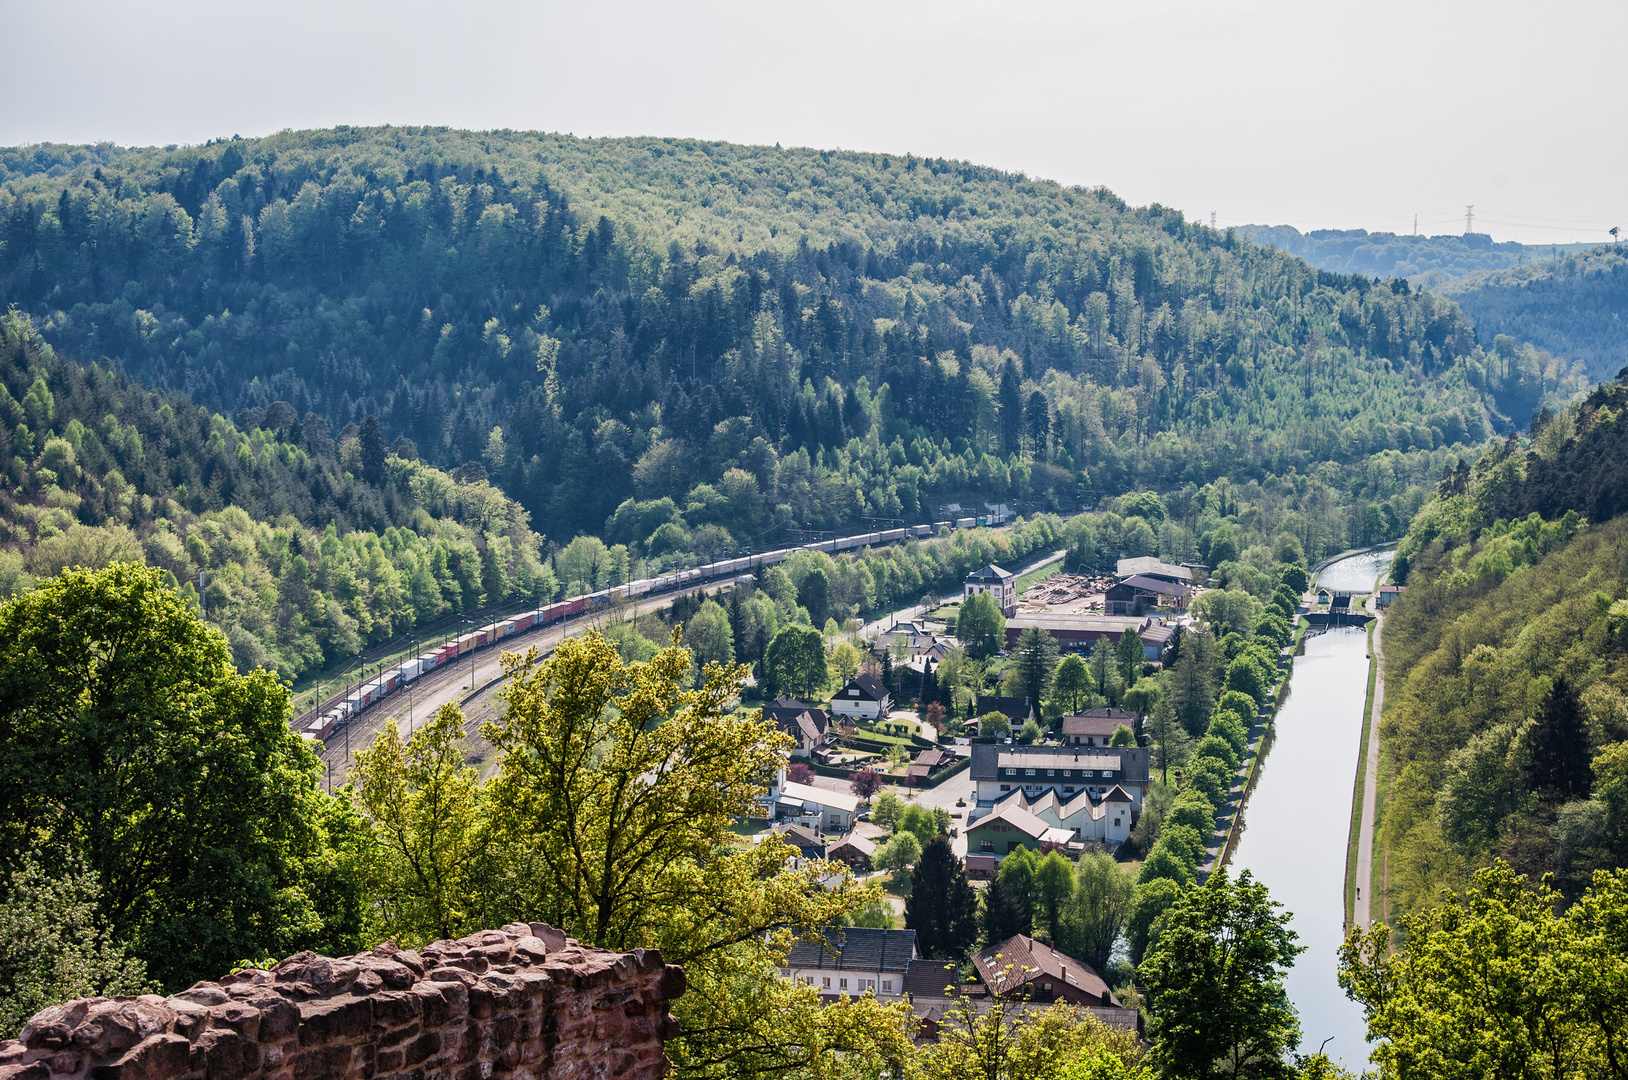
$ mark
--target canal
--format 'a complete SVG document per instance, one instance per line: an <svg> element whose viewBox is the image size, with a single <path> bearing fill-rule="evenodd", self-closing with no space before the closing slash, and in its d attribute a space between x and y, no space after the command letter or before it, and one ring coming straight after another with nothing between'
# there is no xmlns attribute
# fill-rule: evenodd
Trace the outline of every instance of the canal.
<svg viewBox="0 0 1628 1080"><path fill-rule="evenodd" d="M1344 884L1353 790L1361 738L1368 671L1366 631L1356 628L1336 628L1305 638L1303 654L1294 658L1288 696L1277 716L1273 740L1245 811L1245 828L1230 864L1235 874L1247 868L1294 917L1291 925L1305 949L1288 975L1285 986L1301 1018L1301 1053L1313 1053L1327 1040L1326 1053L1358 1073L1368 1064L1361 1007L1347 999L1337 983L1338 948L1344 937ZM1353 556L1321 571L1318 584L1341 591L1369 592L1394 553L1382 552Z"/></svg>

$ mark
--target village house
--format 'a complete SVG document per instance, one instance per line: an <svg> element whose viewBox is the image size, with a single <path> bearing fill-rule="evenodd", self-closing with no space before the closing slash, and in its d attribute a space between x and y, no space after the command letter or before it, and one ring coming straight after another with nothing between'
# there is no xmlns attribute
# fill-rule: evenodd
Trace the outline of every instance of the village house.
<svg viewBox="0 0 1628 1080"><path fill-rule="evenodd" d="M1123 725L1135 732L1140 719L1137 714L1128 710L1112 706L1088 709L1076 714L1066 715L1062 718L1062 740L1065 746L1108 746L1115 731Z"/></svg>
<svg viewBox="0 0 1628 1080"><path fill-rule="evenodd" d="M977 593L988 593L1004 617L1010 618L1016 613L1016 575L994 564L989 564L969 574L965 579L963 600Z"/></svg>
<svg viewBox="0 0 1628 1080"><path fill-rule="evenodd" d="M1015 734L1029 719L1037 718L1032 702L1027 697L1014 697L978 695L975 700L975 714L979 719L991 712L998 712L1006 717Z"/></svg>
<svg viewBox="0 0 1628 1080"><path fill-rule="evenodd" d="M880 681L871 675L860 673L846 683L831 699L831 711L841 716L857 719L878 720L887 716L891 703L890 695Z"/></svg>
<svg viewBox="0 0 1628 1080"><path fill-rule="evenodd" d="M1066 847L1076 841L1071 831L1057 826L1050 826L1022 806L1020 800L1012 800L967 827L968 851L1000 859L1022 848L1040 853L1047 845Z"/></svg>
<svg viewBox="0 0 1628 1080"><path fill-rule="evenodd" d="M1406 586L1391 584L1387 584L1380 587L1376 596L1376 605L1382 609L1388 608L1391 604L1404 590Z"/></svg>
<svg viewBox="0 0 1628 1080"><path fill-rule="evenodd" d="M1138 1011L1122 1006L1100 975L1087 964L1060 952L1025 935L1017 935L979 952L973 960L978 975L993 996L1040 1005L1063 1001L1081 1007L1109 1025L1134 1030L1138 1029Z"/></svg>
<svg viewBox="0 0 1628 1080"><path fill-rule="evenodd" d="M788 781L783 767L778 772L763 800L771 820L793 822L813 832L841 834L850 830L857 815L860 800L852 794Z"/></svg>
<svg viewBox="0 0 1628 1080"><path fill-rule="evenodd" d="M1130 795L1138 813L1149 783L1148 749L1139 747L1032 746L975 742L971 748L971 775L979 806L992 806L1014 791L1023 791L1032 801L1051 789L1067 800L1082 790L1098 801L1117 785Z"/></svg>
<svg viewBox="0 0 1628 1080"><path fill-rule="evenodd" d="M825 997L858 996L870 991L880 998L899 997L904 994L904 979L911 962L917 958L915 930L885 930L856 927L833 927L804 933L791 947L782 968L782 976L814 987Z"/></svg>
<svg viewBox="0 0 1628 1080"><path fill-rule="evenodd" d="M794 758L809 758L817 756L819 751L833 742L836 734L830 723L830 714L825 710L810 706L792 697L782 696L763 709L764 719L795 740L789 755Z"/></svg>
<svg viewBox="0 0 1628 1080"><path fill-rule="evenodd" d="M856 872L870 872L877 847L875 840L861 835L857 832L850 832L827 848L827 856L830 860L842 862Z"/></svg>
<svg viewBox="0 0 1628 1080"><path fill-rule="evenodd" d="M949 768L955 764L957 759L953 753L940 749L924 749L918 753L916 757L906 770L906 783L912 785L928 778L941 770Z"/></svg>

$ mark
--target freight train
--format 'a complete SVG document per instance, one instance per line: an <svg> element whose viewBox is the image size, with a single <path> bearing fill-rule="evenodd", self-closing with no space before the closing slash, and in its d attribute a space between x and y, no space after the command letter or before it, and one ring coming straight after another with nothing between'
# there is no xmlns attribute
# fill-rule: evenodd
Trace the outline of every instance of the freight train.
<svg viewBox="0 0 1628 1080"><path fill-rule="evenodd" d="M637 600L720 580L745 579L761 567L778 564L800 550L838 553L935 535L939 528L951 528L948 522L936 522L844 537L714 562L652 578L642 579L555 603L480 627L359 684L354 691L321 715L306 722L302 716L295 724L305 723L300 734L312 742L325 740L353 716L425 675L473 651L494 645L515 634L576 619L587 612L624 600ZM973 518L956 520L954 529L972 527Z"/></svg>

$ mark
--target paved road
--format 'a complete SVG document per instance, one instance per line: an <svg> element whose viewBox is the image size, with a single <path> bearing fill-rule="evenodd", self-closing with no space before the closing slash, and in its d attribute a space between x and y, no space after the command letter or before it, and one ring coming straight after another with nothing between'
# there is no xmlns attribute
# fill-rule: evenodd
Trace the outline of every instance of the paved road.
<svg viewBox="0 0 1628 1080"><path fill-rule="evenodd" d="M1376 616L1373 632L1372 662L1377 670L1368 742L1365 755L1365 772L1355 881L1357 890L1352 916L1356 925L1366 928L1371 925L1370 898L1372 891L1372 866L1377 798L1380 728L1384 691L1384 672L1381 640L1383 625L1383 617L1371 596L1369 603Z"/></svg>

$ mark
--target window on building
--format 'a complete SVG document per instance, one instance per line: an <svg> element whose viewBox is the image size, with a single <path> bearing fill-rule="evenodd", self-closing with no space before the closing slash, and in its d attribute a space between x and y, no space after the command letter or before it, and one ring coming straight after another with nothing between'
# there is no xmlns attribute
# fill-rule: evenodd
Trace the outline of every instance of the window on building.
<svg viewBox="0 0 1628 1080"><path fill-rule="evenodd" d="M1033 776L1037 775L1036 770L1032 768L1027 768L1024 772L1026 776Z"/></svg>
<svg viewBox="0 0 1628 1080"><path fill-rule="evenodd" d="M1009 791L1011 786L1008 784L1001 784L1000 790L1004 792Z"/></svg>
<svg viewBox="0 0 1628 1080"><path fill-rule="evenodd" d="M1114 776L1113 772L1108 770L1104 770L1101 774L1104 779L1110 779Z"/></svg>
<svg viewBox="0 0 1628 1080"><path fill-rule="evenodd" d="M1113 824L1116 828L1121 826L1121 819L1117 817L1113 820Z"/></svg>
<svg viewBox="0 0 1628 1080"><path fill-rule="evenodd" d="M1042 984L1042 991L1046 993L1052 993L1052 983L1047 982Z"/></svg>
<svg viewBox="0 0 1628 1080"><path fill-rule="evenodd" d="M1063 789L1065 793L1073 793L1075 789L1072 785L1065 785Z"/></svg>
<svg viewBox="0 0 1628 1080"><path fill-rule="evenodd" d="M1095 775L1093 770L1081 770L1081 777L1091 777Z"/></svg>
<svg viewBox="0 0 1628 1080"><path fill-rule="evenodd" d="M994 841L988 838L981 840L980 847L981 851L993 851L994 847Z"/></svg>
<svg viewBox="0 0 1628 1080"><path fill-rule="evenodd" d="M822 984L824 988L830 988L831 984L831 980L830 977L823 977Z"/></svg>
<svg viewBox="0 0 1628 1080"><path fill-rule="evenodd" d="M1052 777L1056 776L1056 769L1048 769L1046 774L1048 777Z"/></svg>
<svg viewBox="0 0 1628 1080"><path fill-rule="evenodd" d="M891 992L893 988L893 981L884 979L882 985L883 992Z"/></svg>
<svg viewBox="0 0 1628 1080"><path fill-rule="evenodd" d="M841 978L839 981L839 989L844 989L845 991L848 987L848 980L845 978Z"/></svg>

